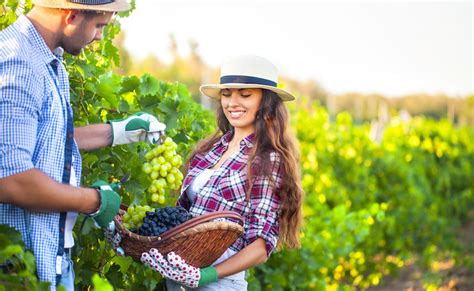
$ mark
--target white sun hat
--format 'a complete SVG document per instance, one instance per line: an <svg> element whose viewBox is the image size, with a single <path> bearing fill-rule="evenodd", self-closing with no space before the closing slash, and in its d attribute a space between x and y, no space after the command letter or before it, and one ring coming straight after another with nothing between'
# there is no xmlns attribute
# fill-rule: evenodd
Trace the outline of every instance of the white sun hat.
<svg viewBox="0 0 474 291"><path fill-rule="evenodd" d="M51 8L63 9L84 10L88 10L108 12L118 12L130 10L131 6L127 0L33 0L33 5Z"/></svg>
<svg viewBox="0 0 474 291"><path fill-rule="evenodd" d="M286 91L277 87L278 79L278 70L272 63L265 58L253 55L245 55L229 59L221 65L220 78L220 84L210 84L202 85L200 88L201 93L215 99L220 99L220 93L221 89L239 88L257 88L266 89L274 92L284 101L288 101L296 99L293 95Z"/></svg>

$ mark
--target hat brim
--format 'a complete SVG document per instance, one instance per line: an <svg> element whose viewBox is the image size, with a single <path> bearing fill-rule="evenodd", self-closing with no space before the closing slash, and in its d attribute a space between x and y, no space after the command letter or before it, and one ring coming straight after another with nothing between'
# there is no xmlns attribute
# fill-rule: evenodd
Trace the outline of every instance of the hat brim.
<svg viewBox="0 0 474 291"><path fill-rule="evenodd" d="M204 85L200 86L200 92L205 95L211 98L215 99L220 100L220 92L222 89L249 88L255 88L266 89L274 92L284 101L290 101L296 99L293 95L286 91L282 89L276 87L258 84L254 84L232 83L226 84L214 84Z"/></svg>
<svg viewBox="0 0 474 291"><path fill-rule="evenodd" d="M87 5L70 2L67 2L63 0L33 0L33 4L37 6L45 7L50 8L64 9L83 10L97 11L110 12L120 12L127 11L131 9L131 5L125 0L116 0L112 3L99 5Z"/></svg>

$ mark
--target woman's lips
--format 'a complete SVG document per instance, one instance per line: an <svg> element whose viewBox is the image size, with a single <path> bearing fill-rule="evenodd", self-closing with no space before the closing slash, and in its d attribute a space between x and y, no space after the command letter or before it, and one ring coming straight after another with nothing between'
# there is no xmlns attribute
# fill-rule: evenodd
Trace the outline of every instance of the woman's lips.
<svg viewBox="0 0 474 291"><path fill-rule="evenodd" d="M246 111L228 111L231 117L235 119L237 119L241 117L245 112Z"/></svg>

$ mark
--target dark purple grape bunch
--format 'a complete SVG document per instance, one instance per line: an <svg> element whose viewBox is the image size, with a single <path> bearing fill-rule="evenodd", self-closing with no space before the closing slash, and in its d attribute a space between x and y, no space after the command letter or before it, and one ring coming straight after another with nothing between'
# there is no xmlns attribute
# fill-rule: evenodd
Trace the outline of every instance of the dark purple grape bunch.
<svg viewBox="0 0 474 291"><path fill-rule="evenodd" d="M141 226L138 230L138 235L149 236L158 236L170 229L187 221L192 216L184 208L179 206L175 207L168 206L164 208L156 208L154 212L146 212L146 215L143 220L143 224Z"/></svg>

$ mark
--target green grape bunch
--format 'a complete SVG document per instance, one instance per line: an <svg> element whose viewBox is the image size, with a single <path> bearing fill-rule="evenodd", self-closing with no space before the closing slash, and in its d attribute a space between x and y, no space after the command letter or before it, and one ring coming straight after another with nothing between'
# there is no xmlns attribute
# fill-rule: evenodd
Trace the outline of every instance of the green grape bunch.
<svg viewBox="0 0 474 291"><path fill-rule="evenodd" d="M135 229L139 228L142 224L143 223L143 219L146 215L147 212L154 212L154 208L148 205L139 205L135 206L130 206L128 207L126 212L123 216L123 224L125 228L130 229Z"/></svg>
<svg viewBox="0 0 474 291"><path fill-rule="evenodd" d="M147 162L143 164L142 171L150 176L151 182L147 190L151 195L151 201L160 204L164 204L166 200L165 195L167 189L174 190L178 190L182 183L183 175L179 169L183 162L182 158L176 151L177 145L170 137L166 137L163 143L157 146L145 154L145 158Z"/></svg>

